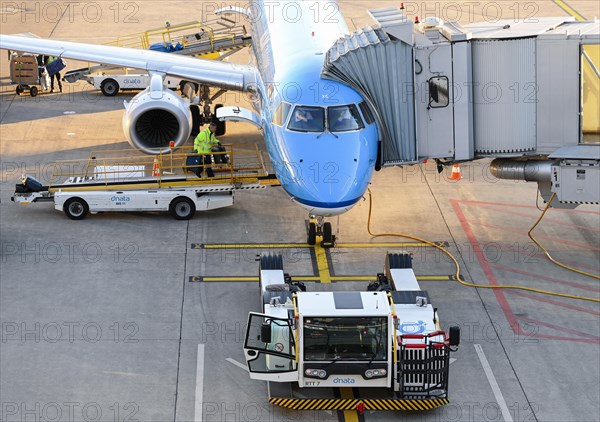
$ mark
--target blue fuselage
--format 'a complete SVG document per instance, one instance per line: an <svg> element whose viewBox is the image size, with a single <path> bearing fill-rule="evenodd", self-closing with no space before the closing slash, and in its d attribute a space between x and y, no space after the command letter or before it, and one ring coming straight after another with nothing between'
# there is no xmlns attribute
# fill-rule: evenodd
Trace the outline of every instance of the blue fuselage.
<svg viewBox="0 0 600 422"><path fill-rule="evenodd" d="M336 2L312 1L283 1L273 2L255 1L250 5L254 54L261 77L255 107L261 117L267 149L276 174L286 192L313 215L326 216L338 215L352 208L365 193L376 162L378 137L376 125L365 116L360 106L364 99L347 85L321 78L325 54L348 30ZM306 130L298 130L297 117L300 107L310 111ZM343 110L353 122L342 129L336 129L334 116L341 115Z"/></svg>

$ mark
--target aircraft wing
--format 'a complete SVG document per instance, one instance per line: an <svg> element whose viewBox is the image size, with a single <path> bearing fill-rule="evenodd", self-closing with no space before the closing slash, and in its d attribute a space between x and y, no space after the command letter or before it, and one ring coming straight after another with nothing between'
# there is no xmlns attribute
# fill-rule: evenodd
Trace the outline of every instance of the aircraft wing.
<svg viewBox="0 0 600 422"><path fill-rule="evenodd" d="M18 35L0 35L0 49L35 53L97 63L140 69L150 72L159 72L187 80L232 90L246 91L255 86L257 79L257 69L251 66L207 60L167 53L129 48L34 38Z"/></svg>

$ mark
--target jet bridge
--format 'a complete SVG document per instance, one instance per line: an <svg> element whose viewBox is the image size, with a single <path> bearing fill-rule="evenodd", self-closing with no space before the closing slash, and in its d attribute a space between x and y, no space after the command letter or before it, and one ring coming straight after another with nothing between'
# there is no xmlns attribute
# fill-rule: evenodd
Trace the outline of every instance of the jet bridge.
<svg viewBox="0 0 600 422"><path fill-rule="evenodd" d="M327 53L322 76L351 85L365 97L376 117L380 131L381 149L380 159L383 166L414 164L427 159L436 159L441 165L487 157L515 160L542 159L552 163L550 155L566 146L578 148L584 141L584 118L592 117L591 133L597 138L600 131L598 120L598 65L586 52L586 47L598 48L600 41L600 25L598 21L576 21L572 18L537 18L535 22L517 21L482 22L463 27L456 23L447 23L438 18L428 18L423 22L414 22L406 17L400 8L389 8L368 11L378 25L360 30L339 40ZM600 162L596 159L599 147L581 149L575 154L586 172L594 174L588 180L596 180ZM599 186L589 184L580 202L600 202ZM590 102L590 98L595 98L594 107L583 109L584 101ZM512 179L516 172L503 172ZM586 123L586 134L590 134L590 125ZM590 77L595 83L585 83Z"/></svg>

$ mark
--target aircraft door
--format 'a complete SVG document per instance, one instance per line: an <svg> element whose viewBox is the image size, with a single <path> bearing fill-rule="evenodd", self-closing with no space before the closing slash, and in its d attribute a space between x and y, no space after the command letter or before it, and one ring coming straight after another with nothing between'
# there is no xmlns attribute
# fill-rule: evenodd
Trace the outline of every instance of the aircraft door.
<svg viewBox="0 0 600 422"><path fill-rule="evenodd" d="M254 313L250 313L248 321L244 348L244 352L251 378L261 380L277 382L290 382L298 380L298 367L296 359L296 346L291 320L287 319L277 318L267 315Z"/></svg>

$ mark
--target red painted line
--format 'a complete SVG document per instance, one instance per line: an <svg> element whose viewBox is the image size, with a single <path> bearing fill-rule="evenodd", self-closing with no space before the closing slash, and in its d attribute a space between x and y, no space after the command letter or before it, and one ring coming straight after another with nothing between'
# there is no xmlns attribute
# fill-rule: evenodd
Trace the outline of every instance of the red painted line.
<svg viewBox="0 0 600 422"><path fill-rule="evenodd" d="M493 268L503 270L520 274L534 277L538 279L566 285L594 292L600 292L600 289L576 283L553 278L539 275L539 274L504 266L495 264L489 264Z"/></svg>
<svg viewBox="0 0 600 422"><path fill-rule="evenodd" d="M593 340L598 343L600 343L600 337L569 328L556 325L528 318L522 317L517 317L519 320L551 328L555 330L564 332L587 338Z"/></svg>
<svg viewBox="0 0 600 422"><path fill-rule="evenodd" d="M478 205L486 206L503 207L519 208L530 209L538 209L534 206L514 204L502 203L489 202L468 200L452 200L463 204ZM600 215L600 212L595 211L575 210L556 208L552 208L553 211L557 211L569 213L574 213L589 214Z"/></svg>
<svg viewBox="0 0 600 422"><path fill-rule="evenodd" d="M539 239L541 238L557 242L563 245L568 245L576 247L582 249L586 249L596 251L600 251L600 248L590 246L582 243L570 241L563 239L557 239L553 236L539 235L534 236ZM524 235L527 236L527 232L525 231L513 229L485 223L478 221L472 221L469 223L481 226L500 230L501 231Z"/></svg>
<svg viewBox="0 0 600 422"><path fill-rule="evenodd" d="M545 217L544 220L545 222L549 222L569 227L572 227L581 229L592 232L600 232L600 229L569 223L563 222L563 221ZM532 215L509 210L505 209L501 209L503 214L508 214L520 216L532 219L538 219L540 215Z"/></svg>
<svg viewBox="0 0 600 422"><path fill-rule="evenodd" d="M550 324L524 318L517 318L512 311L502 289L492 289L495 295L501 308L503 311L512 330L516 335L564 341L596 344L600 344L600 338L563 327L555 326ZM486 277L489 285L500 285L493 272L492 267L487 261L475 235L460 206L461 203L479 203L476 201L469 201L449 200L461 225L469 241L473 246L473 250ZM544 326L566 332L572 331L579 337L573 337L559 336L544 334L531 334L524 331L520 325L519 320L528 321ZM580 337L593 337L591 338L582 338Z"/></svg>
<svg viewBox="0 0 600 422"><path fill-rule="evenodd" d="M600 316L600 312L581 307L560 302L555 300L542 298L529 294L513 290L508 290L507 293L523 297L529 298L533 300L544 302L554 305L586 313L596 316Z"/></svg>
<svg viewBox="0 0 600 422"><path fill-rule="evenodd" d="M503 245L498 243L486 242L482 242L482 245L486 247L495 247L501 250L516 253L528 257L533 261L528 262L524 259L523 264L531 263L529 264L538 263L532 259L536 258L541 258L547 261L547 257L542 253L538 253L531 255L509 246ZM571 265L575 266L579 268L585 268L600 274L600 267L598 267L581 263L567 260L560 260L564 264ZM533 243L528 244L534 246L537 250L539 248Z"/></svg>
<svg viewBox="0 0 600 422"><path fill-rule="evenodd" d="M584 343L593 344L600 344L600 341L596 340L588 339L576 338L570 337L558 336L542 334L536 334L534 335L530 335L530 337L541 338L555 340Z"/></svg>
<svg viewBox="0 0 600 422"><path fill-rule="evenodd" d="M470 225L465 216L457 200L449 200L461 225L469 241L473 247L474 252L485 275L488 282L492 285L498 285L498 282L490 265L485 258L482 250L472 230ZM497 299L499 304L503 311L514 333L520 336L521 332L521 329L501 289L492 289Z"/></svg>

